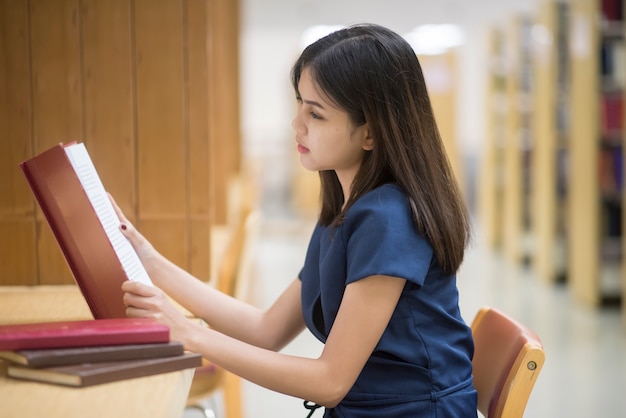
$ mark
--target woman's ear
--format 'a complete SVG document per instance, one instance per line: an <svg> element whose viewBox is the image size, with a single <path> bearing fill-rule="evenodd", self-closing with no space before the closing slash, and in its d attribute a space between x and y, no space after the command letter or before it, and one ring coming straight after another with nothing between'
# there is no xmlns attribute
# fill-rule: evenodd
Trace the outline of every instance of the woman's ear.
<svg viewBox="0 0 626 418"><path fill-rule="evenodd" d="M366 129L362 144L362 149L365 151L371 151L374 147L374 140L370 134L370 130Z"/></svg>

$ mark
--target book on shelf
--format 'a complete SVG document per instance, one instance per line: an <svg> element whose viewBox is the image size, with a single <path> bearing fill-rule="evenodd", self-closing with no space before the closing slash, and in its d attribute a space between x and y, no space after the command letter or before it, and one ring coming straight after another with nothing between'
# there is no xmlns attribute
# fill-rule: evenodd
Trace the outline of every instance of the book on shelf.
<svg viewBox="0 0 626 418"><path fill-rule="evenodd" d="M614 94L604 94L601 98L601 131L604 136L608 138L619 138L621 143L621 137L624 127L624 104L623 93L621 92Z"/></svg>
<svg viewBox="0 0 626 418"><path fill-rule="evenodd" d="M120 222L92 161L83 143L74 142L69 144L59 144L21 163L21 168L40 208L56 239L75 280L95 319L126 317L122 298L121 283L128 279L152 284L150 278L131 244L119 229Z"/></svg>
<svg viewBox="0 0 626 418"><path fill-rule="evenodd" d="M622 21L624 17L623 14L623 0L601 0L601 6L602 16L605 20L610 21Z"/></svg>
<svg viewBox="0 0 626 418"><path fill-rule="evenodd" d="M73 387L86 387L123 380L148 376L199 367L202 363L201 355L193 353L185 353L180 355L164 357L109 362L87 363L41 368L32 368L9 364L7 368L7 373L10 377L27 380Z"/></svg>
<svg viewBox="0 0 626 418"><path fill-rule="evenodd" d="M108 319L100 319L19 324L0 325L0 350L9 351L32 349L70 347L118 345L123 344L158 343L169 342L169 327L151 318L112 318Z"/></svg>
<svg viewBox="0 0 626 418"><path fill-rule="evenodd" d="M0 358L15 364L36 368L67 365L73 364L131 360L180 355L184 353L184 348L181 342L169 341L171 342L157 343L127 344L100 346L90 346L63 348L55 348L9 351L0 351Z"/></svg>
<svg viewBox="0 0 626 418"><path fill-rule="evenodd" d="M623 155L621 147L607 147L600 149L598 156L598 172L599 188L601 193L604 198L609 200L620 201L624 186Z"/></svg>

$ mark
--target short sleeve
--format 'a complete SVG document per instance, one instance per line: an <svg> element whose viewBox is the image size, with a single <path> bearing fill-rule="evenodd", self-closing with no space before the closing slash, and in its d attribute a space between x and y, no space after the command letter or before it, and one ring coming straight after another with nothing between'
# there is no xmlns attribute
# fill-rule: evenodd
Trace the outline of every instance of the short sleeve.
<svg viewBox="0 0 626 418"><path fill-rule="evenodd" d="M385 275L403 278L422 287L430 265L433 254L432 248L428 241L418 233L414 223L406 195L396 186L387 185L376 189L362 197L347 213L343 227L343 238L346 245L347 271L346 284L353 282L372 275Z"/></svg>

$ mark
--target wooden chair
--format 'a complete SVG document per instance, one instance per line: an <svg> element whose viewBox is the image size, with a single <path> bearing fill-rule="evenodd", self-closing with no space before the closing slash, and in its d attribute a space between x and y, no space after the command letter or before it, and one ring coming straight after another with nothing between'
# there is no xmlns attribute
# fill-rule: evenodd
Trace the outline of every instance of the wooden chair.
<svg viewBox="0 0 626 418"><path fill-rule="evenodd" d="M545 357L543 346L539 338L528 328L497 309L487 306L480 309L471 325L475 346L473 365L474 384L478 394L478 411L488 418L518 418L522 417L532 390L544 363Z"/></svg>
<svg viewBox="0 0 626 418"><path fill-rule="evenodd" d="M187 400L187 408L193 408L201 411L205 418L216 418L215 405L207 405L207 401L216 393L216 390L222 388L224 383L225 371L219 367L203 358L203 365L196 368ZM238 265L245 237L245 216L243 213L241 219L235 224L227 247L220 265L217 277L216 288L232 296L234 296L232 291L235 287Z"/></svg>
<svg viewBox="0 0 626 418"><path fill-rule="evenodd" d="M210 397L222 386L224 378L225 371L207 360L202 358L203 364L195 369L191 384L187 398L185 407L198 410L202 413L205 418L216 418L215 405L210 401Z"/></svg>
<svg viewBox="0 0 626 418"><path fill-rule="evenodd" d="M235 223L227 248L223 256L217 276L216 288L225 293L240 299L248 297L248 284L251 274L251 258L250 249L256 235L260 220L259 211L246 209L241 211ZM200 410L206 418L216 418L214 405L207 405L207 401L215 394L218 389L223 389L225 407L229 418L241 416L240 397L240 379L203 358L203 365L196 368L187 400L186 407Z"/></svg>

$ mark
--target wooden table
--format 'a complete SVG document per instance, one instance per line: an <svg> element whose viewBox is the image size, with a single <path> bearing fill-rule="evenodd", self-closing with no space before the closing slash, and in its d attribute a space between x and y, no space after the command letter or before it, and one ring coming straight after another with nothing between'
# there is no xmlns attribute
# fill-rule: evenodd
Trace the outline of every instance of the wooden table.
<svg viewBox="0 0 626 418"><path fill-rule="evenodd" d="M185 370L82 388L72 388L42 383L17 380L6 376L6 363L0 361L0 418L40 418L44 417L59 418L127 418L180 418L183 414L195 369ZM94 319L77 285L54 285L50 286L0 286L0 324L9 324L41 322ZM229 227L217 227L212 229L211 280L209 284L213 284L231 232ZM175 303L184 312L191 318L191 314Z"/></svg>
<svg viewBox="0 0 626 418"><path fill-rule="evenodd" d="M5 368L0 365L0 418L41 418L46 417L57 418L120 418L124 417L141 418L178 418L182 417L194 370L190 369L151 376L131 379L83 388L74 388L35 382L23 381L7 377Z"/></svg>
<svg viewBox="0 0 626 418"><path fill-rule="evenodd" d="M190 369L110 383L84 388L73 388L41 383L17 380L6 376L6 364L0 361L0 418L40 418L44 417L59 418L119 418L123 417L142 418L180 418L183 414L193 375L195 369ZM8 286L0 287L0 323L5 324L32 322L93 319L89 309L77 286L73 285L62 285L58 286Z"/></svg>

